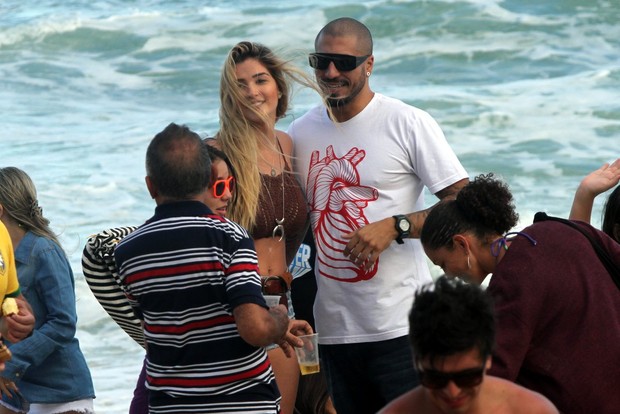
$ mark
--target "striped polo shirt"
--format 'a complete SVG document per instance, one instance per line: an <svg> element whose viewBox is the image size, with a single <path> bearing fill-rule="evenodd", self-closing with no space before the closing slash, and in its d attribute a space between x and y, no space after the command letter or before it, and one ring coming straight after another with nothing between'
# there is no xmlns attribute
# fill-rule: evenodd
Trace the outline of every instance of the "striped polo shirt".
<svg viewBox="0 0 620 414"><path fill-rule="evenodd" d="M119 243L114 253L121 284L136 314L144 322L144 334L147 347L147 386L151 392L151 404L166 406L177 404L199 405L207 413L212 402L214 411L223 404L240 403L238 407L250 412L277 412L273 408L279 405L279 394L265 350L246 343L239 335L232 312L237 305L252 303L267 307L261 293L257 258L253 242L246 230L232 221L214 214L202 203L195 201L184 201L164 204L157 206L153 217ZM184 405L179 411L187 410L189 406Z"/></svg>

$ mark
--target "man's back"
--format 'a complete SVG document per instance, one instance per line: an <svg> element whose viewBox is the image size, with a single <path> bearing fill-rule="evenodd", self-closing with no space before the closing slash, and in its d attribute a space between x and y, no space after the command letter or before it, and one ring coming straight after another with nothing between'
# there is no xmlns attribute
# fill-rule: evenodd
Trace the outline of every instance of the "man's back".
<svg viewBox="0 0 620 414"><path fill-rule="evenodd" d="M263 349L250 345L240 337L232 312L234 307L244 303L261 303L256 256L251 239L241 227L221 217L212 215L206 206L196 201L188 201L165 204L158 206L154 217L122 241L114 251L121 281L136 312L143 320L148 352L147 375L148 388L173 396L209 397L218 396L219 401L240 401L234 396L241 390L250 389L268 399L277 397L271 369Z"/></svg>

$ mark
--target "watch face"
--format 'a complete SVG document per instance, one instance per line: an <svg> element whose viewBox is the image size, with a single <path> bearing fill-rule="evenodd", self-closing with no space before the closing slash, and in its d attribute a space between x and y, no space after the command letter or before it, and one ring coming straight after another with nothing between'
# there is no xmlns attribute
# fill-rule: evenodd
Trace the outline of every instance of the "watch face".
<svg viewBox="0 0 620 414"><path fill-rule="evenodd" d="M398 225L401 230L401 231L405 232L409 231L410 227L410 223L405 219L400 219Z"/></svg>

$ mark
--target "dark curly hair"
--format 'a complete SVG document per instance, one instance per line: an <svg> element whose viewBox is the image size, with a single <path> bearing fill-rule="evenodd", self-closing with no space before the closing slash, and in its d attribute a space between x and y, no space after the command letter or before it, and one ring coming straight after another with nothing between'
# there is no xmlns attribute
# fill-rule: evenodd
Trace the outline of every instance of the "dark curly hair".
<svg viewBox="0 0 620 414"><path fill-rule="evenodd" d="M433 285L429 285L417 292L409 318L410 330L409 338L416 358L421 359L429 357L432 365L436 358L443 357L470 350L474 347L478 348L482 360L492 353L495 339L495 321L491 297L486 292L476 285L468 284L458 279L449 279L441 276Z"/></svg>
<svg viewBox="0 0 620 414"><path fill-rule="evenodd" d="M515 210L512 194L507 185L494 177L492 173L477 177L460 191L455 200L443 202L433 208L426 219L421 232L421 242L425 247L433 250L443 247L452 247L452 237L456 234L468 232L473 232L478 238L483 239L486 235L504 234L518 223L518 215Z"/></svg>
<svg viewBox="0 0 620 414"><path fill-rule="evenodd" d="M229 159L224 152L219 149L209 142L209 140L216 140L213 138L207 138L203 140L207 148L209 157L211 161L212 168L211 173L211 179L209 184L209 188L213 186L216 180L216 173L214 169L213 163L218 160L221 160L225 162L229 171L229 174L234 177L235 175L233 167Z"/></svg>

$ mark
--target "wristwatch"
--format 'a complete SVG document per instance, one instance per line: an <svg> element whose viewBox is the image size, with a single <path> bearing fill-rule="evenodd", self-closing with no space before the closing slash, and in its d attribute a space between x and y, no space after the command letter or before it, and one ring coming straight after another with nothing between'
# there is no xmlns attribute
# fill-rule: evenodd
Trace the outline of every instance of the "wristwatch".
<svg viewBox="0 0 620 414"><path fill-rule="evenodd" d="M410 222L405 215L394 215L395 220L396 220L395 224L395 228L399 235L395 239L398 244L404 244L403 238L409 237L411 226Z"/></svg>

